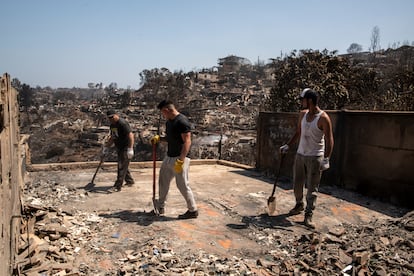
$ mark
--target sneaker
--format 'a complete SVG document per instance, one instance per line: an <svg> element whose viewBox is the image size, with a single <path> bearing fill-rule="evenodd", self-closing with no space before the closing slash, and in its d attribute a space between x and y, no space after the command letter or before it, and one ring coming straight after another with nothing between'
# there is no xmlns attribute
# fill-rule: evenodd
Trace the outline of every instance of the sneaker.
<svg viewBox="0 0 414 276"><path fill-rule="evenodd" d="M193 211L189 211L189 209L187 212L183 214L178 216L178 219L188 219L197 218L198 216L198 212L197 210Z"/></svg>
<svg viewBox="0 0 414 276"><path fill-rule="evenodd" d="M289 215L296 215L301 213L304 209L304 204L302 203L296 203L295 207L289 211Z"/></svg>
<svg viewBox="0 0 414 276"><path fill-rule="evenodd" d="M305 215L304 221L304 225L308 227L308 228L315 229L315 225L316 224L312 223L312 216L310 215Z"/></svg>

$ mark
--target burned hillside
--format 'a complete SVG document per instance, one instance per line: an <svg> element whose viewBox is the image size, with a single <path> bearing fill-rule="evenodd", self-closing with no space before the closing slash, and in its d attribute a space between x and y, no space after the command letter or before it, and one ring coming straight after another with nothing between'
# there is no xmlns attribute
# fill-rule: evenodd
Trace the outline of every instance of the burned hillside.
<svg viewBox="0 0 414 276"><path fill-rule="evenodd" d="M137 91L98 86L86 89L61 89L40 88L36 90L20 84L21 122L22 133L31 135L32 162L37 163L66 162L97 160L100 146L106 134L107 121L104 115L107 109L116 108L131 124L135 132L137 144L134 161L150 160L149 138L159 131L163 132L164 123L155 107L159 101L167 98L173 100L180 111L189 117L194 126L191 158L217 158L255 166L255 150L256 122L259 111L267 110L292 111L296 112L298 108L297 95L304 86L316 87L322 94L322 107L360 109L399 110L413 110L414 98L414 62L413 47L406 46L399 49L373 53L358 53L350 55L338 56L328 52L306 51L280 59L275 59L270 63L253 65L245 59L235 56L229 56L219 60L218 67L197 72L170 72L167 68L144 70L140 75L143 86ZM163 158L163 148L157 155Z"/></svg>
<svg viewBox="0 0 414 276"><path fill-rule="evenodd" d="M135 132L136 144L136 152L133 161L146 161L151 159L149 143L149 139L159 131L162 133L165 121L161 118L156 106L162 99L175 97L166 87L160 88L154 97L152 87L148 88L144 86L141 90L132 92L126 91L115 92L107 91L91 91L90 98L83 98L80 93L68 90L65 96L57 96L52 92L42 92L42 98L35 98L38 108L30 108L21 114L22 133L30 134L31 159L33 163L47 163L97 160L100 153L100 148L107 131L106 110L116 108L130 123ZM193 144L190 158L220 158L254 166L255 147L255 123L260 106L267 94L266 90L257 91L257 87L253 87L249 90L241 84L237 87L227 87L227 81L219 88L207 88L198 82L185 80L194 90L183 89L178 92L182 98L178 99L176 104L180 111L188 116L193 125ZM163 157L163 149L161 148L158 156ZM126 95L128 95L128 102L124 104ZM55 143L50 143L51 138Z"/></svg>

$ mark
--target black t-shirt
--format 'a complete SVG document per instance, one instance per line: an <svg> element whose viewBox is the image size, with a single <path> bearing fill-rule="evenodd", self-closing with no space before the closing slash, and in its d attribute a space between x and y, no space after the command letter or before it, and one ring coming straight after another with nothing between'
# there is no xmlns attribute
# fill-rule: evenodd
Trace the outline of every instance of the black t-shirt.
<svg viewBox="0 0 414 276"><path fill-rule="evenodd" d="M167 155L170 157L176 157L180 155L184 141L182 139L181 134L191 132L191 125L187 117L180 113L172 120L168 120L166 123L166 136L168 144L168 150Z"/></svg>
<svg viewBox="0 0 414 276"><path fill-rule="evenodd" d="M110 132L116 147L120 150L127 148L128 146L129 139L128 138L129 133L132 132L131 128L128 122L122 118L118 118L120 119L115 123L110 125Z"/></svg>

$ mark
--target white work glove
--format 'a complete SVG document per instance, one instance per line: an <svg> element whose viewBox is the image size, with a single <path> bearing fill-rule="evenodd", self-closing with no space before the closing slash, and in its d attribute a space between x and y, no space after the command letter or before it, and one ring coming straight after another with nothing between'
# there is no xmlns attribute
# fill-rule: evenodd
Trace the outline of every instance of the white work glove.
<svg viewBox="0 0 414 276"><path fill-rule="evenodd" d="M285 154L287 153L289 149L289 145L285 144L284 145L280 147L280 153Z"/></svg>
<svg viewBox="0 0 414 276"><path fill-rule="evenodd" d="M320 162L320 170L323 171L324 171L330 168L329 159L328 157L324 157L326 158L322 158L322 160Z"/></svg>
<svg viewBox="0 0 414 276"><path fill-rule="evenodd" d="M128 159L132 160L131 159L133 158L134 154L134 152L133 148L128 148L127 151L127 155Z"/></svg>

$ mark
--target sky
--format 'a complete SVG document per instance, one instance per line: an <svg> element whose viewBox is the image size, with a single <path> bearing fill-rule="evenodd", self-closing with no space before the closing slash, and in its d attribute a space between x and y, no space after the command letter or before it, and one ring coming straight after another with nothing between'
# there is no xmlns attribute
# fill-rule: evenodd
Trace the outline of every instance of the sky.
<svg viewBox="0 0 414 276"><path fill-rule="evenodd" d="M304 49L337 51L343 55L352 43L359 43L365 52L370 49L372 32L375 26L379 28L381 48L387 48L394 43L414 42L414 1L410 0L230 0L63 0L12 0L0 2L0 24L1 28L0 49L0 74L6 73L33 87L71 88L76 87L85 88L91 82L107 85L115 81L119 88L139 88L141 80L139 75L142 70L166 67L172 72L181 70L186 72L215 67L219 59L231 55L247 58L254 64L259 60L268 64L269 59L289 54L294 50Z"/></svg>

